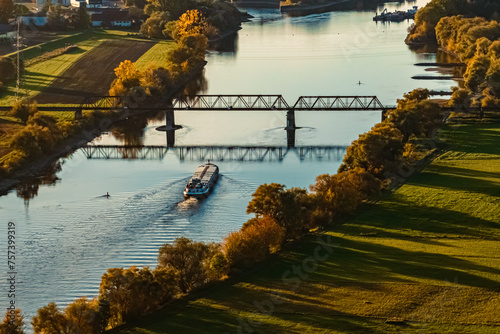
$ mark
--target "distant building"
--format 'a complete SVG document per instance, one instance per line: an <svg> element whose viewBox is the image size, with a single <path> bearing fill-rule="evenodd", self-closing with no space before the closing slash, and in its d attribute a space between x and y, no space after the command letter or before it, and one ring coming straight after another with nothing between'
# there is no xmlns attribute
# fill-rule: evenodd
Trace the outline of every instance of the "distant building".
<svg viewBox="0 0 500 334"><path fill-rule="evenodd" d="M28 26L33 26L42 27L46 25L47 21L47 17L41 13L36 13L38 14L32 14L27 16L23 16L21 17L22 23L23 25Z"/></svg>
<svg viewBox="0 0 500 334"><path fill-rule="evenodd" d="M91 15L92 19L92 27L130 27L132 24L132 20L129 15L129 11L111 8L103 8L99 10L92 11Z"/></svg>
<svg viewBox="0 0 500 334"><path fill-rule="evenodd" d="M8 39L17 38L17 30L16 26L9 24L0 24L0 40Z"/></svg>
<svg viewBox="0 0 500 334"><path fill-rule="evenodd" d="M58 4L62 6L70 6L71 4L70 0L49 0L54 4ZM38 8L42 8L43 6L47 1L48 0L36 0L36 3Z"/></svg>
<svg viewBox="0 0 500 334"><path fill-rule="evenodd" d="M98 8L102 7L103 3L103 0L67 0L70 1L71 6L75 7L79 7L82 5L86 6L88 8Z"/></svg>

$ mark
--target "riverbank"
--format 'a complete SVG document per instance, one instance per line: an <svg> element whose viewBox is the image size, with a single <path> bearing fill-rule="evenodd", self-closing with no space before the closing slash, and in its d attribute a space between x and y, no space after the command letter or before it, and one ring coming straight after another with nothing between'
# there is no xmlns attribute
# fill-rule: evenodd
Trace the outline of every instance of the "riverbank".
<svg viewBox="0 0 500 334"><path fill-rule="evenodd" d="M61 158L66 156L100 136L104 132L108 131L119 122L130 116L135 116L141 114L131 111L112 114L105 118L100 120L89 129L84 129L77 135L66 139L55 148L52 154L41 157L29 163L11 176L0 180L0 196L5 194L16 186L22 180L35 177L41 174L54 163ZM166 99L175 95L190 82L202 73L204 67L207 62L203 62L186 76L177 86L171 89Z"/></svg>
<svg viewBox="0 0 500 334"><path fill-rule="evenodd" d="M500 183L500 154L496 146L500 139L499 123L476 124L450 125L442 130L441 137L447 148L421 172L411 176L403 186L342 225L304 238L281 253L258 265L253 272L202 290L188 298L132 324L113 330L108 333L174 333L187 330L191 333L249 332L272 333L327 332L331 333L362 332L393 333L404 329L406 333L429 332L452 333L494 333L500 329L499 307L500 303L500 260L494 255L500 253L500 204L498 191Z"/></svg>
<svg viewBox="0 0 500 334"><path fill-rule="evenodd" d="M305 4L281 5L280 10L282 14L286 14L290 16L303 16L307 15L324 13L329 11L346 9L346 6L352 2L352 0L339 0L339 1L324 3L326 4L314 5Z"/></svg>

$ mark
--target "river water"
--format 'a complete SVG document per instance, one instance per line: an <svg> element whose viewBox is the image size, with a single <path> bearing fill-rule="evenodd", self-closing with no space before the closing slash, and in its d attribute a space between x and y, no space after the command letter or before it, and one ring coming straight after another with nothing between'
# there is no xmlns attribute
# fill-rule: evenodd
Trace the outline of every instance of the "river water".
<svg viewBox="0 0 500 334"><path fill-rule="evenodd" d="M336 173L343 152L315 149L301 157L299 150L291 150L280 160L276 152L270 152L260 161L254 157L263 152L239 152L243 161L217 161L221 171L221 178L212 195L205 201L183 200L182 189L199 162L196 152L180 160L178 151L169 151L161 160L149 155L144 159L90 159L80 150L61 161L62 168L48 177L51 184L43 185L37 190L31 184L0 198L0 215L6 232L8 221L15 222L17 235L16 253L16 306L21 308L28 320L42 306L54 301L63 306L81 296L97 296L101 276L109 267L155 266L158 247L181 236L204 241L219 241L231 231L236 230L250 217L244 212L252 193L261 183L278 182L289 186L308 187L320 173ZM418 62L436 60L436 53L411 51L403 42L410 21L383 24L373 22L374 11L357 11L334 12L295 18L282 17L275 11L249 11L256 19L244 24L228 51L210 51L201 87L204 94L282 94L290 105L301 95L376 95L384 105L393 105L402 94L418 87L448 91L455 83L451 81L414 81L411 76L428 74L428 69L412 65ZM176 112L176 123L184 127L175 133L175 145L180 146L203 145L240 146L287 146L284 112L187 112ZM380 120L380 112L298 112L295 145L300 146L345 146ZM167 145L166 134L155 129L165 122L161 116L144 121L132 121L95 140L95 144L126 144ZM5 269L1 269L0 304L3 310L8 304ZM379 13L385 6L391 11L398 7L404 9L414 5L423 6L427 0L401 4L392 3L378 8ZM0 248L6 250L6 238L1 238Z"/></svg>

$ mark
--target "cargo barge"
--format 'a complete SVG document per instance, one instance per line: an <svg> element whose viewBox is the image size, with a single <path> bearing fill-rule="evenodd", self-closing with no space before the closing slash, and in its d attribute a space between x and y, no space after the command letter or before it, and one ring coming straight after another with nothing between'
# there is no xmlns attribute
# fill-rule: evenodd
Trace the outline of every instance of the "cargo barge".
<svg viewBox="0 0 500 334"><path fill-rule="evenodd" d="M406 11L402 11L388 12L386 8L380 15L376 15L373 19L375 21L382 21L387 22L385 21L396 22L401 22L407 19L414 19L415 15L418 10L418 6L413 6L413 8Z"/></svg>
<svg viewBox="0 0 500 334"><path fill-rule="evenodd" d="M198 167L194 173L192 178L187 184L184 190L184 197L187 198L191 197L200 198L206 198L210 194L214 187L219 177L219 169L217 165L216 165L209 162Z"/></svg>

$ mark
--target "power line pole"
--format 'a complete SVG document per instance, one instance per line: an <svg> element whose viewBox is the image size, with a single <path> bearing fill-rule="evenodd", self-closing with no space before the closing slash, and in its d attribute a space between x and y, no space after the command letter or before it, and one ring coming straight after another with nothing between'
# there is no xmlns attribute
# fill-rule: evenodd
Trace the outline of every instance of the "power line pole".
<svg viewBox="0 0 500 334"><path fill-rule="evenodd" d="M19 97L21 82L21 70L20 66L21 62L20 57L21 38L20 36L21 30L20 28L21 24L20 23L21 21L18 15L17 17L17 39L16 43L17 57L17 72L16 93L16 101L18 101L20 97Z"/></svg>

